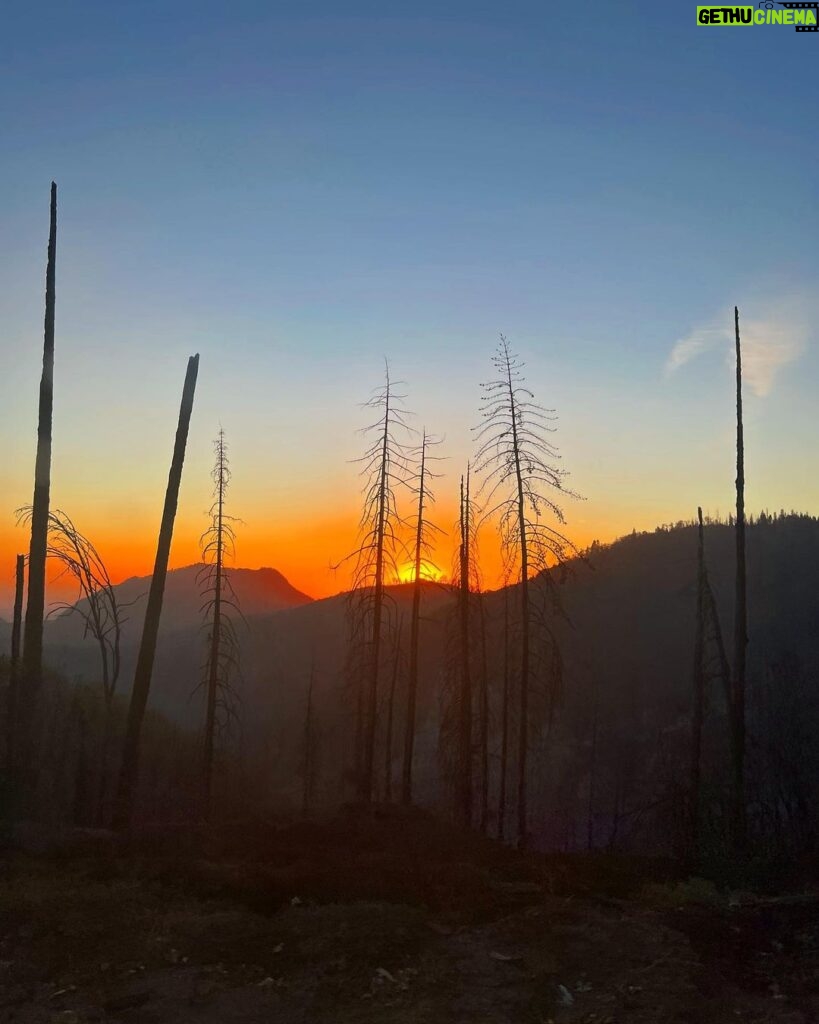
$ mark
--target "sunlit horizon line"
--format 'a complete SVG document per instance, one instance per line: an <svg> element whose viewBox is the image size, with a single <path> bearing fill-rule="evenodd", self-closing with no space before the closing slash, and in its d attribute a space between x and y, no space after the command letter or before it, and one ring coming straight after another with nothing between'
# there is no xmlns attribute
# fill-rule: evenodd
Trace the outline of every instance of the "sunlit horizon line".
<svg viewBox="0 0 819 1024"><path fill-rule="evenodd" d="M328 587L319 583L319 571L300 570L291 566L280 567L270 563L277 561L266 554L261 558L249 558L247 562L256 564L234 564L231 569L255 572L265 569L276 571L293 587L312 600L318 601L340 596L349 592L351 588L346 585ZM600 531L585 543L577 541L576 552L568 562L589 551L595 544L610 547L635 534L649 534L682 526L695 526L694 517L687 519L682 518L639 529L635 526L630 530L607 536ZM487 558L485 549L478 567L481 580L479 589L485 591L498 590L511 583L510 574L504 570L500 551L492 549L492 555ZM67 600L76 590L74 586L59 586L64 574L58 570L48 574L47 590L54 597L47 599L47 608L51 609ZM118 586L134 579L149 579L152 574L152 567L122 569L116 565L116 557L110 561L116 568L111 574L114 584ZM424 561L423 582L450 586L454 575L445 571L428 557ZM414 561L407 560L384 581L389 586L405 586L414 582ZM6 574L5 587L0 593L0 618L9 619L13 595L13 575ZM782 512L786 515L816 517L813 512L780 509L772 513L770 507L749 511L747 517L750 523L763 514L773 516ZM174 572L202 564L201 559L191 559L187 553L176 562L173 558L169 571ZM731 513L724 517L718 513L704 516L707 525L729 525ZM443 556L440 563L447 564ZM80 598L75 595L72 603Z"/></svg>

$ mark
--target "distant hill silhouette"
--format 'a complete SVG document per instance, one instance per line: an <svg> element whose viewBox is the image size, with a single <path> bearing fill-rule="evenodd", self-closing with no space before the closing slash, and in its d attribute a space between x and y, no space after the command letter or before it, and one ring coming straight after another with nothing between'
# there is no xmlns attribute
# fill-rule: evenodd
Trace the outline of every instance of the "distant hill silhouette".
<svg viewBox="0 0 819 1024"><path fill-rule="evenodd" d="M202 565L196 564L169 571L164 595L160 633L160 652L170 636L183 635L191 648L198 648L203 624L201 582L198 578ZM297 589L276 569L266 567L258 569L230 568L228 574L243 615L249 618L310 604L313 599ZM62 612L48 617L45 628L46 658L51 665L71 677L79 676L94 680L98 674L98 655L93 641L83 637L82 616L69 612ZM151 576L129 578L116 586L116 593L125 620L122 635L123 662L120 687L125 693L129 689L136 650L141 634ZM8 653L10 642L10 623L0 620L0 652Z"/></svg>
<svg viewBox="0 0 819 1024"><path fill-rule="evenodd" d="M249 569L237 568L228 570L229 579L238 599L238 605L245 616L264 614L309 603L312 598L296 589L278 570L271 568ZM169 571L165 587L162 616L162 628L165 633L188 628L199 628L202 623L202 581L199 575L203 567L201 563ZM150 576L129 578L116 586L117 599L127 620L124 632L126 640L140 633L151 580ZM50 618L52 643L57 639L66 643L80 621L78 616L66 614Z"/></svg>

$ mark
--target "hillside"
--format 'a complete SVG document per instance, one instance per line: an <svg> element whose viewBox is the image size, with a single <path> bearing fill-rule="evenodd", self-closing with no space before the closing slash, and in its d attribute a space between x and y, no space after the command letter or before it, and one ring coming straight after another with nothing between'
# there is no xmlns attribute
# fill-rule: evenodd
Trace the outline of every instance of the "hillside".
<svg viewBox="0 0 819 1024"><path fill-rule="evenodd" d="M272 568L249 569L238 568L229 570L229 579L244 615L257 615L308 604L312 599L292 586L280 572ZM200 626L202 621L202 564L195 564L168 572L164 597L162 623L165 632ZM131 636L141 628L151 577L130 577L116 587L117 600L127 616L126 635ZM68 626L69 619L52 619L54 635Z"/></svg>
<svg viewBox="0 0 819 1024"><path fill-rule="evenodd" d="M564 658L563 681L551 695L536 693L536 710L543 727L534 749L539 801L547 808L539 828L570 847L586 827L590 770L596 773L592 831L596 842L622 841L637 808L654 804L658 787L679 776L687 748L695 606L696 530L687 525L624 537L612 545L595 547L558 588L566 619L553 618ZM273 570L235 570L233 577L247 622L238 626L242 645L241 709L243 754L275 803L298 800L299 767L308 680L314 665L314 713L321 746L317 797L331 802L344 796L354 722L354 694L345 678L347 627L345 595L312 602ZM819 675L819 595L812 581L819 577L819 522L807 517L790 516L753 523L748 529L749 643L749 713L752 721L764 712L776 728L792 736L795 720L807 736L819 738L819 712L813 680ZM170 575L149 704L193 731L202 727L201 695L193 696L202 668L203 640L194 588L195 566ZM451 648L451 593L445 588L429 583L423 591L418 717L418 793L431 805L443 799L438 782L439 730ZM729 652L732 637L733 533L728 525L706 526L707 557ZM47 626L48 660L69 677L96 678L96 652L88 642L78 647L75 624L60 620ZM504 594L487 594L486 609L492 765L497 765ZM713 684L709 691L714 769L719 775L721 694ZM137 631L132 624L124 645L120 692L126 695L132 675ZM394 757L399 757L405 695L403 664L397 679ZM390 587L393 613L409 621L410 587ZM775 722L765 710L771 688L779 688ZM148 580L123 583L122 595L138 593ZM555 697L552 725L548 727L548 696ZM388 641L384 657L393 658Z"/></svg>
<svg viewBox="0 0 819 1024"><path fill-rule="evenodd" d="M249 616L269 613L310 603L312 598L298 590L277 570L272 568L249 569L237 568L229 570L230 581L243 614ZM161 633L165 635L181 631L198 632L202 625L202 594L201 563L168 572L163 602ZM88 664L88 657L94 654L93 645L83 636L82 617L69 611L48 617L45 629L45 644L58 666L70 674L94 673L94 666ZM130 577L115 587L116 597L123 616L122 644L126 661L129 648L139 643L151 576ZM11 627L9 622L0 620L0 650L7 650ZM87 604L83 599L76 607L82 608Z"/></svg>

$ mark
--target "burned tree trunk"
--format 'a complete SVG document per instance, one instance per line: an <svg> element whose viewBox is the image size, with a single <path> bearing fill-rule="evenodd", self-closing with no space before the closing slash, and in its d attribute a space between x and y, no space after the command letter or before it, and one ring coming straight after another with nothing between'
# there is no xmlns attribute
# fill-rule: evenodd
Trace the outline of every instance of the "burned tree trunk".
<svg viewBox="0 0 819 1024"><path fill-rule="evenodd" d="M472 691L470 664L470 477L467 467L466 481L461 476L460 511L460 538L459 559L460 575L459 598L460 646L461 663L460 667L458 769L457 793L459 813L464 824L470 826L472 817Z"/></svg>
<svg viewBox="0 0 819 1024"><path fill-rule="evenodd" d="M489 809L489 681L486 636L486 623L484 594L479 595L479 620L481 636L481 681L479 695L479 734L480 778L480 797L479 828L482 833L487 832Z"/></svg>
<svg viewBox="0 0 819 1024"><path fill-rule="evenodd" d="M497 837L500 841L504 841L506 810L509 723L510 675L509 667L509 599L507 585L504 589L504 629L503 652L503 689L501 713L501 742L498 817Z"/></svg>
<svg viewBox="0 0 819 1024"><path fill-rule="evenodd" d="M203 758L203 781L205 812L208 817L211 813L217 705L219 701L220 689L224 690L228 682L219 677L224 655L225 625L223 618L223 593L225 585L225 557L227 548L233 550L234 534L229 517L225 513L225 496L230 476L224 432L221 428L215 444L216 461L212 476L214 483L214 504L211 510L211 525L203 536L203 558L207 567L202 570L206 578L205 585L210 598L205 606L211 613L206 689L206 716Z"/></svg>
<svg viewBox="0 0 819 1024"><path fill-rule="evenodd" d="M377 502L376 544L371 642L371 655L366 703L363 768L359 784L360 798L367 803L371 802L373 785L378 694L384 601L384 569L386 534L388 514L388 460L390 413L390 397L388 393L386 400L384 428L379 476Z"/></svg>
<svg viewBox="0 0 819 1024"><path fill-rule="evenodd" d="M17 554L16 559L15 584L15 594L13 612L13 620L11 640L11 668L13 673L19 668L22 625L22 611L25 583L25 568L26 558L24 554Z"/></svg>
<svg viewBox="0 0 819 1024"><path fill-rule="evenodd" d="M113 822L114 827L119 830L127 829L131 822L139 763L139 740L150 688L177 504L198 371L199 354L189 357L183 392L173 454L166 493L155 562L149 594L130 703Z"/></svg>
<svg viewBox="0 0 819 1024"><path fill-rule="evenodd" d="M691 730L691 758L688 803L687 833L684 837L685 856L690 865L697 856L701 818L702 738L707 705L706 696L708 686L716 675L723 689L733 751L734 733L732 682L730 669L725 649L717 605L710 582L705 553L705 539L702 510L698 507L698 562L697 599L693 677L693 696ZM715 655L716 667L712 667Z"/></svg>
<svg viewBox="0 0 819 1024"><path fill-rule="evenodd" d="M413 596L410 631L409 671L402 774L402 803L409 804L412 800L412 775L415 737L418 672L422 557L424 537L424 508L426 493L426 470L427 436L424 430L420 454L420 471L414 561Z"/></svg>
<svg viewBox="0 0 819 1024"><path fill-rule="evenodd" d="M745 486L743 418L742 411L742 373L739 313L735 306L736 390L736 575L734 641L734 665L731 716L733 724L733 819L734 841L738 847L744 843L745 833L745 794L746 686L747 617L744 490Z"/></svg>
<svg viewBox="0 0 819 1024"><path fill-rule="evenodd" d="M219 501L219 532L216 569L211 641L210 645L205 734L204 765L203 763L205 804L209 814L211 802L214 750L214 739L219 662L220 658L222 586L222 520L223 492L220 486Z"/></svg>
<svg viewBox="0 0 819 1024"><path fill-rule="evenodd" d="M693 672L693 705L691 725L691 756L689 802L689 823L687 845L687 856L690 863L695 859L698 845L701 768L702 734L704 718L705 690L705 671L704 656L706 600L706 584L704 550L704 533L702 509L698 506L698 565L695 640Z"/></svg>
<svg viewBox="0 0 819 1024"><path fill-rule="evenodd" d="M517 801L518 825L518 845L525 848L528 836L527 815L527 780L529 731L528 708L530 680L530 612L528 535L523 477L521 466L521 450L518 436L517 415L512 413L512 447L516 492L516 511L518 522L520 561L521 643L519 694L519 723ZM515 408L515 395L510 370L508 385L511 405Z"/></svg>
<svg viewBox="0 0 819 1024"><path fill-rule="evenodd" d="M52 434L55 309L57 206L57 186L52 181L50 199L50 224L46 276L43 359L39 395L38 432L31 524L31 534L28 567L28 587L22 659L23 692L18 691L18 716L20 752L26 763L23 767L26 775L35 771L34 752L30 747L34 740L34 717L37 691L41 684L46 564L48 543Z"/></svg>
<svg viewBox="0 0 819 1024"><path fill-rule="evenodd" d="M25 555L19 553L16 557L15 592L11 641L11 652L6 725L7 729L6 741L7 775L10 780L14 777L15 767L15 755L17 740L16 730L17 726L17 707L19 679L22 613L25 579Z"/></svg>
<svg viewBox="0 0 819 1024"><path fill-rule="evenodd" d="M385 800L389 803L392 799L392 746L394 711L394 701L399 671L401 647L401 638L403 626L403 619L400 619L398 627L394 656L393 668L388 699L385 745Z"/></svg>
<svg viewBox="0 0 819 1024"><path fill-rule="evenodd" d="M104 708L102 732L99 748L99 782L97 824L103 821L108 779L107 760L114 697L119 676L121 660L120 655L121 631L124 622L116 591L104 562L93 543L82 534L65 512L57 509L49 512L47 558L60 566L61 574L73 579L78 587L77 597L73 601L56 603L55 609L61 609L65 615L78 615L83 623L84 635L95 638L99 651ZM18 523L29 523L33 513L31 505L17 510Z"/></svg>
<svg viewBox="0 0 819 1024"><path fill-rule="evenodd" d="M548 523L546 514L550 513L560 527L565 522L563 511L548 492L553 491L571 495L562 484L567 473L555 465L559 453L548 438L554 414L536 403L524 380L523 365L511 351L505 338L501 335L499 348L493 360L497 376L483 385L482 423L477 429L479 448L476 458L478 470L483 476L483 488L491 497L494 504L491 514L498 519L505 562L517 568L520 599L520 655L517 781L518 844L523 848L528 841L527 814L528 753L530 738L529 699L538 653L533 644L533 627L529 575L547 572L556 564L565 564L568 555L578 553L567 537Z"/></svg>
<svg viewBox="0 0 819 1024"><path fill-rule="evenodd" d="M371 803L375 781L375 754L385 611L391 600L385 586L387 571L398 576L397 554L401 548L399 535L405 524L398 511L396 488L407 483L409 473L406 448L398 438L409 434L402 403L403 396L398 392L386 365L384 385L375 391L365 407L378 410L378 419L363 432L376 435L361 459L364 484L364 507L359 525L359 544L348 558L355 561L352 584L347 603L350 643L349 652L360 710L356 755L358 798L364 803Z"/></svg>
<svg viewBox="0 0 819 1024"><path fill-rule="evenodd" d="M52 433L54 351L57 206L56 183L51 182L50 225L46 278L43 362L39 394L38 436L32 509L27 602L24 632L23 663L27 686L38 684L42 666L42 647L45 595L45 578L48 535Z"/></svg>

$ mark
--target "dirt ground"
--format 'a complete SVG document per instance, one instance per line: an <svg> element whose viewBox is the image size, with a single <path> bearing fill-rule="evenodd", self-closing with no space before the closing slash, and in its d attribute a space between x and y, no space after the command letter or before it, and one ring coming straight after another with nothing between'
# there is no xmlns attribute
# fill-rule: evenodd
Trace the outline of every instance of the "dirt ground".
<svg viewBox="0 0 819 1024"><path fill-rule="evenodd" d="M233 827L219 833L146 836L124 849L102 835L38 853L7 851L0 864L0 1021L33 1024L103 1021L125 1024L227 1024L231 1022L437 1024L619 1024L623 1022L765 1022L800 1024L819 1020L819 902L809 891L776 898L720 891L701 881L676 882L643 865L523 856L485 840L456 832L426 816L354 812L321 821Z"/></svg>

